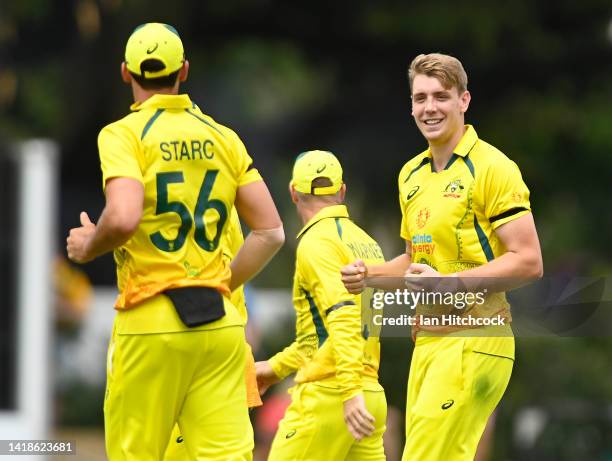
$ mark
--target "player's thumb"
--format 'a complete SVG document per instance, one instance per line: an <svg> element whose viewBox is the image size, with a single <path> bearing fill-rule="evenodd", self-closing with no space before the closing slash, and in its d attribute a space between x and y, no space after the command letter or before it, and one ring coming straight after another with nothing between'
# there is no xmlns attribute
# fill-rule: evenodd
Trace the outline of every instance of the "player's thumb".
<svg viewBox="0 0 612 461"><path fill-rule="evenodd" d="M82 226L88 226L93 224L90 219L88 215L85 211L84 211L80 213L80 222Z"/></svg>
<svg viewBox="0 0 612 461"><path fill-rule="evenodd" d="M365 263L363 260L359 259L355 261L354 264L361 273L365 272Z"/></svg>

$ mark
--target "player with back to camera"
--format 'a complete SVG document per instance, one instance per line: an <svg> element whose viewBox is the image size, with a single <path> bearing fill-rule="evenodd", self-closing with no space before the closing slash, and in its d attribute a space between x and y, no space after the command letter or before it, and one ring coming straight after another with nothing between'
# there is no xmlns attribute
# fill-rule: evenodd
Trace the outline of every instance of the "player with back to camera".
<svg viewBox="0 0 612 461"><path fill-rule="evenodd" d="M108 355L106 392L104 405L106 446L109 460L161 460L176 422L185 438L185 447L191 459L252 459L253 433L248 414L245 380L245 350L244 321L229 299L230 292L255 275L268 262L284 241L283 227L270 194L237 134L203 113L187 94L178 94L179 84L187 79L189 67L179 35L172 26L152 22L136 28L127 42L120 75L131 86L134 99L131 114L101 129L98 140L106 203L96 225L82 212L80 227L71 230L67 242L68 256L81 264L114 250L119 291L115 307L117 311ZM220 243L233 205L251 231L229 267Z"/></svg>
<svg viewBox="0 0 612 461"><path fill-rule="evenodd" d="M378 381L378 370L380 359L380 342L361 323L361 297L348 293L342 282L339 269L358 256L373 264L385 262L379 245L366 233L350 220L344 201L346 187L342 178L342 168L337 158L330 152L316 150L303 153L295 161L290 188L290 195L304 226L299 233L293 288L293 301L296 313L296 340L267 361L256 363L257 379L263 393L269 386L294 373L296 385L291 391L291 403L279 425L269 456L269 461L304 460L384 460L383 437L386 421L386 403L384 391Z"/></svg>

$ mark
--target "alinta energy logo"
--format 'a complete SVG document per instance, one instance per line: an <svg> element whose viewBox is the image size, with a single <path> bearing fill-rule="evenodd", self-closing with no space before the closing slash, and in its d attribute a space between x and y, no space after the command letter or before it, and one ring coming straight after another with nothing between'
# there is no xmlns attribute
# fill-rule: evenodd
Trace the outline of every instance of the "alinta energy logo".
<svg viewBox="0 0 612 461"><path fill-rule="evenodd" d="M462 183L461 179L458 178L453 180L445 187L443 196L445 197L460 198L465 188Z"/></svg>
<svg viewBox="0 0 612 461"><path fill-rule="evenodd" d="M417 234L412 237L411 241L411 245L413 254L422 253L429 255L433 254L436 245L435 244L432 235L428 234Z"/></svg>

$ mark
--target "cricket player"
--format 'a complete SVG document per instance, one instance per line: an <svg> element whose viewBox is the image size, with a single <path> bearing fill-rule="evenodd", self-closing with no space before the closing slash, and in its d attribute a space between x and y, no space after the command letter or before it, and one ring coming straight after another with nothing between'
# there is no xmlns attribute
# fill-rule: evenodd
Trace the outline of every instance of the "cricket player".
<svg viewBox="0 0 612 461"><path fill-rule="evenodd" d="M81 264L114 250L119 292L115 307L117 311L108 355L106 396L104 404L106 448L109 460L162 460L174 423L179 425L191 460L247 460L252 458L253 438L248 412L245 382L245 353L244 320L229 299L232 290L250 279L269 261L285 240L282 225L270 194L237 134L203 113L187 94L179 94L179 84L187 79L189 67L179 35L172 26L152 22L137 27L127 41L121 76L131 86L134 102L129 115L101 129L98 140L106 203L96 225L85 212L81 213L81 226L71 230L67 242L68 257ZM220 241L234 205L251 232L230 265L224 255Z"/></svg>
<svg viewBox="0 0 612 461"><path fill-rule="evenodd" d="M543 268L540 246L529 201L529 191L516 164L496 148L479 138L474 127L464 122L471 98L467 85L467 75L460 61L451 56L435 53L416 56L408 69L412 100L412 114L418 128L428 143L429 148L406 163L398 177L399 195L402 218L400 235L406 242L406 252L381 266L358 260L342 268L343 280L349 292L358 293L368 284L374 286L380 283L375 277L387 276L419 278L447 276L461 278L467 286L506 283L508 288L542 276ZM460 318L492 318L498 316L505 320L504 326L475 328L467 335L464 327L415 326L416 342L409 375L406 422L406 442L402 461L461 461L473 459L487 420L500 400L509 382L514 360L514 343L509 306L503 293L495 293L482 304L473 303L468 310L454 309ZM468 282L478 277L479 283Z"/></svg>
<svg viewBox="0 0 612 461"><path fill-rule="evenodd" d="M370 336L367 329L361 326L361 297L349 293L341 283L340 268L359 256L372 264L384 262L380 246L350 219L344 201L346 187L342 179L342 168L336 157L330 152L316 150L303 153L296 160L290 185L291 198L304 225L299 234L293 289L293 301L296 312L296 339L292 344L265 362L256 362L257 378L262 393L268 386L294 373L297 385L291 389L292 400L274 438L268 460L274 461L301 460L384 460L383 437L386 419L386 402L384 392L378 381L380 350L378 338Z"/></svg>

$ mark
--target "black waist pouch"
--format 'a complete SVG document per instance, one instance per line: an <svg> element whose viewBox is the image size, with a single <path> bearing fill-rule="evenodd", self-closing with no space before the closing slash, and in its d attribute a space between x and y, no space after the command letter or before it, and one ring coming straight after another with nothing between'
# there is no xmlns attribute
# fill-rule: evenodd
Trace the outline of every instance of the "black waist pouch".
<svg viewBox="0 0 612 461"><path fill-rule="evenodd" d="M221 318L225 315L223 296L218 291L213 288L207 287L182 287L165 290L164 294L170 298L181 321L188 327L195 327L212 322Z"/></svg>

